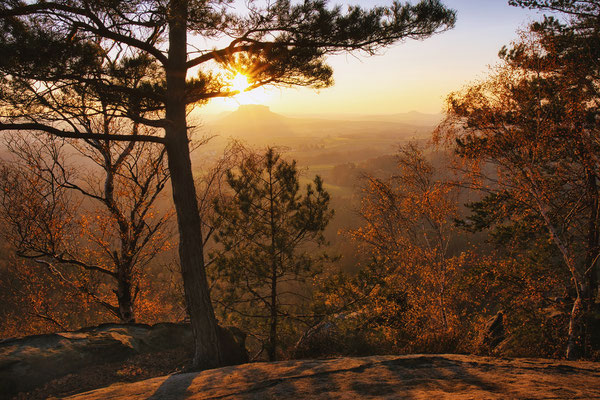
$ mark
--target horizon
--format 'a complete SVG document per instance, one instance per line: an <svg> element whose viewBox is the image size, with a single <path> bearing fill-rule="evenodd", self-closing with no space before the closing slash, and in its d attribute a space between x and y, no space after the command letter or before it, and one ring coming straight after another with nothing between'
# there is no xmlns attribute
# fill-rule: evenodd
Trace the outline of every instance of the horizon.
<svg viewBox="0 0 600 400"><path fill-rule="evenodd" d="M354 113L318 112L314 113L310 112L281 112L273 110L269 104L240 104L234 109L221 111L221 112L213 114L201 113L195 116L201 118L206 117L210 117L209 119L214 120L226 116L244 109L265 109L271 113L291 118L314 117L328 117L337 119L346 117L350 118L361 117L384 117L402 115L411 115L409 114L428 116L443 116L442 112L437 113L431 112L424 112L412 109L410 110L397 112L367 113Z"/></svg>
<svg viewBox="0 0 600 400"><path fill-rule="evenodd" d="M485 78L489 74L489 69L499 61L497 54L503 45L508 45L518 37L518 31L525 28L530 23L541 18L544 13L511 6L504 0L485 0L474 3L466 0L445 0L444 4L457 11L457 22L454 28L422 41L407 40L371 58L360 54L329 57L328 62L334 70L334 85L326 89L288 88L266 87L257 89L226 99L214 99L207 104L197 108L194 112L210 119L224 112L233 111L240 105L251 104L268 105L273 112L285 115L318 116L389 115L414 111L425 114L443 114L445 99L451 93L476 80ZM392 1L379 1L369 0L360 2L345 1L341 4L359 4L369 8L375 5L389 5Z"/></svg>

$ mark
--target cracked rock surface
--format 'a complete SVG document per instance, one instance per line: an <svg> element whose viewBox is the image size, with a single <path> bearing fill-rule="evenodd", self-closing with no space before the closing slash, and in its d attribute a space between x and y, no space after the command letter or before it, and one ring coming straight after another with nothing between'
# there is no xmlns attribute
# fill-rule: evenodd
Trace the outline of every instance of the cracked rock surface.
<svg viewBox="0 0 600 400"><path fill-rule="evenodd" d="M69 397L69 399L234 399L411 399L447 398L456 399L505 399L509 398L546 399L581 399L600 398L600 364L591 362L575 362L532 359L506 359L461 355L411 355L407 356L378 356L358 358L343 358L327 360L303 360L248 364L194 373L176 374L128 384L119 384Z"/></svg>

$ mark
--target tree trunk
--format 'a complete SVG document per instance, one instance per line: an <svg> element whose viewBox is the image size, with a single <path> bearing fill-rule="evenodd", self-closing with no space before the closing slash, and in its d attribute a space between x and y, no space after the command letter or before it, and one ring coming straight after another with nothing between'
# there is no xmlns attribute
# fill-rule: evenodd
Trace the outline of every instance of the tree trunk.
<svg viewBox="0 0 600 400"><path fill-rule="evenodd" d="M587 250L584 267L585 267L585 278L587 287L586 312L584 319L583 345L584 355L587 356L587 352L591 347L594 334L590 329L592 325L591 317L595 310L595 306L598 290L598 285L597 270L599 250L599 237L600 235L598 223L598 218L599 196L596 174L592 171L587 170L587 188L589 199L589 205L590 211L587 238Z"/></svg>
<svg viewBox="0 0 600 400"><path fill-rule="evenodd" d="M553 240L560 251L563 257L564 262L571 274L572 280L576 293L576 299L573 305L569 322L566 356L568 360L576 359L581 356L583 347L582 339L585 334L586 318L586 310L589 296L585 276L577 269L571 256L569 247L562 241L556 229L547 214L544 207L539 198L535 183L531 180L532 188L531 193L534 197L537 203L539 211Z"/></svg>
<svg viewBox="0 0 600 400"><path fill-rule="evenodd" d="M567 360L575 360L581 357L583 353L583 345L584 340L583 336L585 332L585 318L586 312L587 294L580 290L574 302L569 321L568 338L566 356Z"/></svg>
<svg viewBox="0 0 600 400"><path fill-rule="evenodd" d="M439 299L441 311L442 321L442 327L445 334L448 330L448 325L446 307L445 294L446 288L446 262L444 256L445 255L441 255L440 264L441 269L440 274L440 282L441 280L440 289L440 294ZM440 252L443 251L443 244L440 239Z"/></svg>
<svg viewBox="0 0 600 400"><path fill-rule="evenodd" d="M170 3L169 36L169 62L166 68L167 89L166 112L167 126L165 130L167 142L166 146L173 193L173 198L177 216L179 235L179 253L185 294L195 341L193 369L205 369L219 367L223 364L218 333L218 326L210 299L203 255L203 243L200 218L192 172L186 118L186 97L187 25L187 0L174 0Z"/></svg>
<svg viewBox="0 0 600 400"><path fill-rule="evenodd" d="M133 308L133 304L131 283L129 279L125 278L120 278L118 282L118 287L116 293L118 301L119 316L122 323L135 323L135 316Z"/></svg>
<svg viewBox="0 0 600 400"><path fill-rule="evenodd" d="M274 204L273 181L273 168L274 164L271 161L271 153L269 153L267 163L269 178L269 208L270 224L271 246L271 289L270 320L270 328L268 352L269 361L275 361L276 357L278 312L277 305L277 266L278 266L275 249L276 245L276 234L275 211Z"/></svg>
<svg viewBox="0 0 600 400"><path fill-rule="evenodd" d="M598 221L599 196L596 176L593 172L588 172L587 186L588 190L590 212L588 232L588 239L586 259L586 265L585 263L587 284L589 289L589 307L593 307L596 299L598 289L597 268L597 260L600 244L599 245L600 235Z"/></svg>
<svg viewBox="0 0 600 400"><path fill-rule="evenodd" d="M276 361L277 336L277 325L278 321L277 302L277 273L276 266L274 263L272 272L271 283L271 293L270 326L268 353L269 361Z"/></svg>

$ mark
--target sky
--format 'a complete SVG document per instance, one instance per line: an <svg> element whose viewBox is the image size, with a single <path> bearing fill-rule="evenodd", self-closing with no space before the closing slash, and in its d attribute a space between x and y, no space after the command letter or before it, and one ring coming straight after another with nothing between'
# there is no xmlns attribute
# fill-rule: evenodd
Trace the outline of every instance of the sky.
<svg viewBox="0 0 600 400"><path fill-rule="evenodd" d="M456 28L421 41L407 41L391 47L375 56L355 55L345 55L329 57L328 62L333 67L335 83L333 87L317 91L305 88L263 88L228 99L217 99L202 108L201 113L212 114L235 110L241 104L261 104L269 106L272 111L287 115L344 114L390 114L417 111L425 113L439 113L443 111L444 100L450 92L459 90L470 82L485 78L490 67L498 62L498 52L503 45L508 45L517 38L519 29L525 29L528 23L542 18L541 12L508 6L508 0L445 0L443 4L457 11ZM390 5L390 0L353 1L365 7L376 5Z"/></svg>

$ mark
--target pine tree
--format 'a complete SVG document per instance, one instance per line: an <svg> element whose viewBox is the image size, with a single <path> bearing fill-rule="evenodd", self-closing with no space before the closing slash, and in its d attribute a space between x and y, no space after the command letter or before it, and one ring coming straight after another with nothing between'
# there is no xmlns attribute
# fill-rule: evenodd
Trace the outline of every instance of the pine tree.
<svg viewBox="0 0 600 400"><path fill-rule="evenodd" d="M244 328L251 329L255 336L261 338L270 360L276 359L282 321L291 319L302 297L300 284L315 274L320 261L326 256L315 255L315 248L325 243L323 232L334 212L328 209L329 195L324 189L321 179L317 176L312 183L307 185L304 193L300 190L299 175L295 162L288 163L270 147L263 156L251 155L245 158L238 168L229 171L227 180L233 194L229 201L215 202L215 210L218 218L214 225L219 227L215 235L215 241L221 245L222 252L216 256L217 289L223 294L217 297L226 311L245 321Z"/></svg>

